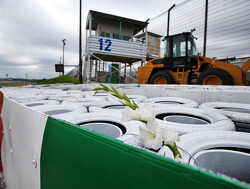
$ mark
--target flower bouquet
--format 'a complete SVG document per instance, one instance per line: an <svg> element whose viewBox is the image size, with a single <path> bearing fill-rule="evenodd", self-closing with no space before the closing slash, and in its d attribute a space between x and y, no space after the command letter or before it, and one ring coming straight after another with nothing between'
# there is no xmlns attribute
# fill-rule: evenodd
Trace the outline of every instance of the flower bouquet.
<svg viewBox="0 0 250 189"><path fill-rule="evenodd" d="M124 121L137 120L142 122L146 125L139 127L141 141L144 146L149 149L158 150L164 146L167 146L172 152L175 159L181 161L182 157L176 145L176 142L179 141L179 135L173 129L165 128L160 127L155 119L154 114L153 107L148 105L143 108L139 108L137 104L132 100L129 99L124 92L119 89L118 90L111 86L109 87L103 84L99 84L102 86L92 90L95 91L94 96L99 90L103 90L108 92L112 95L118 98L121 103L126 106L122 113L123 117L122 120Z"/></svg>

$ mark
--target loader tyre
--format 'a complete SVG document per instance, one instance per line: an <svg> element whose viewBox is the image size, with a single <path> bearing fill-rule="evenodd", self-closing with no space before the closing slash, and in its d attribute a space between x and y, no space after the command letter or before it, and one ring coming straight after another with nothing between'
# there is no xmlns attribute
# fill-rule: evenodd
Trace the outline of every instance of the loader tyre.
<svg viewBox="0 0 250 189"><path fill-rule="evenodd" d="M209 69L200 74L200 75L197 80L197 84L202 85L234 85L234 80L230 73L222 69L218 68L213 68Z"/></svg>
<svg viewBox="0 0 250 189"><path fill-rule="evenodd" d="M149 84L175 84L175 83L174 79L170 73L163 71L158 71L160 72L156 72L155 75L154 73L149 82Z"/></svg>

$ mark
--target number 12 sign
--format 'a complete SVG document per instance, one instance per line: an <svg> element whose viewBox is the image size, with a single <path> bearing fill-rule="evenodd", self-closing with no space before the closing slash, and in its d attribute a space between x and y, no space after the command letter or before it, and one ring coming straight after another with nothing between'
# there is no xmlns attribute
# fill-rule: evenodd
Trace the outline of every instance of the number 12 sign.
<svg viewBox="0 0 250 189"><path fill-rule="evenodd" d="M103 44L104 40L101 38L98 40L100 44L99 49L100 51L104 51L102 50L106 51L111 52L111 48L110 48L112 43L111 40L107 39L105 41L105 47L103 50Z"/></svg>

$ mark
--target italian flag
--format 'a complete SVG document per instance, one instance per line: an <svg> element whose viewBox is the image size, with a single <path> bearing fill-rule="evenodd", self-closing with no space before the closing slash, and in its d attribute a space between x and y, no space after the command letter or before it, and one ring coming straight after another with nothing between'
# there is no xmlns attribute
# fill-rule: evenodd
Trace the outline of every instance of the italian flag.
<svg viewBox="0 0 250 189"><path fill-rule="evenodd" d="M247 186L235 181L183 164L174 161L126 144L116 139L93 132L73 124L47 116L15 102L7 98L0 91L0 124L3 135L0 135L1 143L1 157L5 182L8 189L72 189L93 188L100 189L104 188L113 189L121 188L128 189L135 188L139 189L166 188L176 189L191 188L203 188L201 189L220 188L247 188Z"/></svg>

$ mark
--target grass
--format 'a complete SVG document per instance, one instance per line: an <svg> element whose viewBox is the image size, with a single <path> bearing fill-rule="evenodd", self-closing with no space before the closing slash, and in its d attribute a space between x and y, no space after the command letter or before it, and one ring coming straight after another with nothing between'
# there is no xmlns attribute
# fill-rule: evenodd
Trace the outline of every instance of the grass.
<svg viewBox="0 0 250 189"><path fill-rule="evenodd" d="M0 87L8 87L21 86L25 86L29 84L25 83L27 84L23 83L2 83L1 82Z"/></svg>
<svg viewBox="0 0 250 189"><path fill-rule="evenodd" d="M38 84L49 84L64 83L68 83L79 84L78 78L68 76L64 75L65 76L60 76L55 78L43 80L39 82L36 83Z"/></svg>

